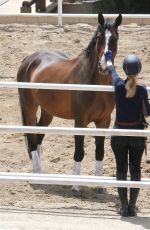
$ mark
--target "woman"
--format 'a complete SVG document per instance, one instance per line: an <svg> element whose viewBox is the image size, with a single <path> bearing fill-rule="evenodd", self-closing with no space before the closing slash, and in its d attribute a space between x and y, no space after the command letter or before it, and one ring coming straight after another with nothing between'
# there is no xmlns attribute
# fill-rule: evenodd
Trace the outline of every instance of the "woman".
<svg viewBox="0 0 150 230"><path fill-rule="evenodd" d="M137 76L141 70L141 62L137 55L131 54L126 57L123 62L123 69L126 75L127 75L126 80L122 80L118 75L112 63L112 54L110 50L105 53L105 58L109 72L112 78L113 83L115 88L116 112L116 116L114 128L121 129L144 129L143 121L145 120L142 111L142 103L144 102L147 113L147 115L150 115L150 106L148 100L148 96L146 88L137 84ZM130 176L132 181L141 181L141 161L145 146L145 137L121 136L111 136L111 146L115 156L116 162L116 174L117 180L127 180L128 162L129 157L129 166ZM121 203L121 207L120 212L121 216L135 216L137 215L135 206L139 192L139 188L130 188L129 202L128 199L127 192L127 188L118 188L118 192Z"/></svg>

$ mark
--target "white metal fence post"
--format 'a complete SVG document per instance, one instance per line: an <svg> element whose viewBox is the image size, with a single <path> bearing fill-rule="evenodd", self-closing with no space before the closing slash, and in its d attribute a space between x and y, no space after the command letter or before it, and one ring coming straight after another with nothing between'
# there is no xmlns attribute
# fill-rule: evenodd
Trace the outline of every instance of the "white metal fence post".
<svg viewBox="0 0 150 230"><path fill-rule="evenodd" d="M58 0L58 26L62 26L62 0Z"/></svg>

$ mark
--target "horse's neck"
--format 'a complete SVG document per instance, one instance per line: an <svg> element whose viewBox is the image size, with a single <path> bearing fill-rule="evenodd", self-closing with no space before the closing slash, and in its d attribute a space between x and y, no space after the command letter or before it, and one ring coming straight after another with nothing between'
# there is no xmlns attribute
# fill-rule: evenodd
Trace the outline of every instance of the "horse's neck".
<svg viewBox="0 0 150 230"><path fill-rule="evenodd" d="M86 67L87 78L89 81L88 83L100 85L112 85L112 81L111 77L108 72L104 75L100 74L98 68L98 63L99 59L97 53L96 48L92 50L88 56L87 55L85 59L84 55L83 58L85 62L85 64L87 68Z"/></svg>
<svg viewBox="0 0 150 230"><path fill-rule="evenodd" d="M87 54L85 53L83 58L84 58L86 65L87 74L91 76L91 78L93 78L98 69L98 55L96 50L94 49L89 53L91 54Z"/></svg>
<svg viewBox="0 0 150 230"><path fill-rule="evenodd" d="M76 65L74 69L74 73L75 79L76 77L77 78L76 76L78 76L78 77L77 82L79 78L81 82L82 80L82 83L90 83L95 75L95 74L97 70L98 60L94 57L96 56L89 54L88 56L84 51L82 54L77 57L79 58L74 59L76 63Z"/></svg>
<svg viewBox="0 0 150 230"><path fill-rule="evenodd" d="M109 74L105 75L100 75L102 74L97 73L95 79L95 84L104 85L112 85L113 84L112 81L111 76Z"/></svg>

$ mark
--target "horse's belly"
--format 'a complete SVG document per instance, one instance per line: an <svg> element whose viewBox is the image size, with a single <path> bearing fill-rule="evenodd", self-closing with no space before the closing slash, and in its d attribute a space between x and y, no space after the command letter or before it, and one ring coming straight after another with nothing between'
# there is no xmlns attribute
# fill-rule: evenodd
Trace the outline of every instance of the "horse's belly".
<svg viewBox="0 0 150 230"><path fill-rule="evenodd" d="M41 107L44 110L51 115L66 119L73 119L73 114L71 108L71 98L70 93L65 91L59 90L43 90L43 92L40 91L42 90L38 90L34 96L37 101L37 102Z"/></svg>

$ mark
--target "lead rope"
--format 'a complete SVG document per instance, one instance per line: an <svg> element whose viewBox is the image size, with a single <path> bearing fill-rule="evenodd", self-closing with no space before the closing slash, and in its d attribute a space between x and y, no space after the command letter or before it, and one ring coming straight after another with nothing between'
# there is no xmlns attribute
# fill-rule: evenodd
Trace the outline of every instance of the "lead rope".
<svg viewBox="0 0 150 230"><path fill-rule="evenodd" d="M147 155L147 148L148 142L147 137L145 137L145 155ZM144 125L145 129L148 128L149 124L145 119L144 117Z"/></svg>
<svg viewBox="0 0 150 230"><path fill-rule="evenodd" d="M144 145L145 152L146 157L147 155L147 149L148 141L146 136L145 139L145 147ZM143 122L145 130L146 129L147 129L149 125L149 123L145 120L145 116L144 118L144 122Z"/></svg>

